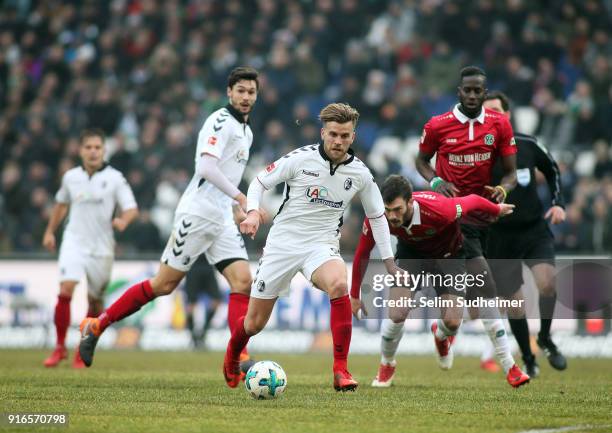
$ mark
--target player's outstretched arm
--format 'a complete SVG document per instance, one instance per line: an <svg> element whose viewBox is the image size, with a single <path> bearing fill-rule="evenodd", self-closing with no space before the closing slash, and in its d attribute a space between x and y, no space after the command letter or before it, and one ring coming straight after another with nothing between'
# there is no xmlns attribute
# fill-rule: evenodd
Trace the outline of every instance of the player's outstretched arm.
<svg viewBox="0 0 612 433"><path fill-rule="evenodd" d="M484 219L488 222L491 222L500 217L504 217L513 213L515 205L502 203L494 203L476 194L472 194L465 196L452 199L454 204L460 208L459 212L457 214L459 218L468 218L473 217L479 219ZM450 208L450 213L457 211L454 209Z"/></svg>
<svg viewBox="0 0 612 433"><path fill-rule="evenodd" d="M62 222L66 215L69 207L67 203L56 203L52 210L50 218L48 224L44 233L43 238L42 244L44 248L51 252L54 252L56 248L56 243L55 232L60 223Z"/></svg>

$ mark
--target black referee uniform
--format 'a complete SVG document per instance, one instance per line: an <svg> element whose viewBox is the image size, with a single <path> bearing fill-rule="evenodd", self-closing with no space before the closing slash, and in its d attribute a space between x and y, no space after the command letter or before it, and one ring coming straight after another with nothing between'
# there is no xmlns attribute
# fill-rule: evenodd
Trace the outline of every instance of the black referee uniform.
<svg viewBox="0 0 612 433"><path fill-rule="evenodd" d="M541 263L554 264L555 253L553 236L543 215L544 210L537 192L535 173L536 168L543 173L547 181L552 199L552 206L565 207L561 189L560 174L558 166L548 151L537 143L536 137L515 132L515 140L518 147L517 160L517 187L508 194L505 202L517 206L512 214L500 219L490 227L488 236L487 259L515 259L502 264L493 260L490 264L497 285L498 295L509 298L523 285L521 262L531 267ZM501 164L496 164L493 169L493 185L498 184L502 177Z"/></svg>

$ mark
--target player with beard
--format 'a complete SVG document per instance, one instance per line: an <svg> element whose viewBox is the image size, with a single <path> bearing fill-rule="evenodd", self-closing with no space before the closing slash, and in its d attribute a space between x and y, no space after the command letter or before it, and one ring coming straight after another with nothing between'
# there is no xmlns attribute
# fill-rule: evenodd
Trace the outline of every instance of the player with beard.
<svg viewBox="0 0 612 433"><path fill-rule="evenodd" d="M350 147L354 140L359 113L347 104L334 103L326 106L320 113L322 143L303 146L277 160L259 173L248 188L248 217L240 224L241 232L253 237L259 228L259 205L264 191L272 189L281 182L285 182L285 198L270 229L252 288L250 302L246 316L241 318L228 343L223 368L224 377L228 386L235 388L239 382L238 356L251 337L257 334L264 328L281 293L289 289L292 278L300 271L317 288L327 293L330 299L330 325L333 342L333 386L338 391L354 390L358 384L348 370L348 355L352 331L351 305L348 294L346 266L339 251L340 228L343 223L343 215L353 197L358 196L370 221L373 233L388 273L402 272L394 263L390 242L389 228L385 216L383 199L370 171L354 154Z"/></svg>
<svg viewBox="0 0 612 433"><path fill-rule="evenodd" d="M398 175L391 175L385 181L381 190L391 234L398 238L396 257L400 266L415 276L424 271L439 274L463 276L467 273L463 245L463 236L458 222L469 219L489 222L512 213L514 206L502 203L496 204L475 194L463 197L449 198L434 192L412 192L412 187L408 180ZM461 324L464 309L458 305L457 298L465 296L465 288L436 287L437 296L452 302L452 306L441 309L441 318L431 325L440 368L447 370L451 368L453 361L452 342ZM381 347L382 357L377 376L371 384L375 387L391 387L396 367L395 355L403 334L404 322L408 316L410 308L389 308L389 318L384 319L381 328ZM357 318L360 310L367 315L360 293L361 282L367 269L370 253L375 244L369 221L366 217L353 261L351 300L353 313ZM517 365L513 365L507 375L510 386L518 387L528 382L530 378L521 372ZM391 291L391 299L399 299L412 296L412 291L402 287L393 287Z"/></svg>
<svg viewBox="0 0 612 433"><path fill-rule="evenodd" d="M81 324L80 354L85 364L89 367L93 361L95 347L101 334L108 326L134 313L157 297L171 294L201 254L223 274L230 284L228 312L228 326L233 331L239 317L244 316L249 302L249 293L252 280L245 246L235 222L245 219L246 196L237 189L248 161L253 136L249 123L249 116L257 98L259 86L257 70L249 67L237 67L228 76L227 94L229 102L226 106L212 113L206 120L199 133L195 158L195 172L176 209L173 231L161 258L161 262L156 275L131 287L97 318L87 318ZM234 201L239 205L232 208ZM243 351L244 358L249 356Z"/></svg>

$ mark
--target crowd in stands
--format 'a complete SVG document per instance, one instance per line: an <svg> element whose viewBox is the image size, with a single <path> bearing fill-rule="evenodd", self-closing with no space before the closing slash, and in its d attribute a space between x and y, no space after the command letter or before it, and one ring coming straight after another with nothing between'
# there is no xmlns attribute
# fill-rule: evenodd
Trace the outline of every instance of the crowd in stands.
<svg viewBox="0 0 612 433"><path fill-rule="evenodd" d="M251 121L255 139L242 191L257 170L288 151L319 140L318 110L328 101L345 101L362 113L354 146L357 154L373 167L377 179L398 171L411 177L422 188L411 163L423 125L430 117L448 110L455 103L459 69L470 63L486 69L489 89L506 91L516 107L516 129L535 134L559 161L567 204L568 221L554 229L559 252L612 252L612 12L603 0L307 0L111 0L107 1L5 0L0 11L0 253L42 252L41 240L62 174L78 163L78 135L83 128L100 127L106 132L110 164L124 173L134 191L141 211L140 220L119 237L120 254L160 253L170 229L174 207L192 175L197 133L207 115L225 103L226 75L236 65L249 65L261 70L261 90ZM343 226L343 251L349 254L359 235L362 216L356 205ZM267 233L265 227L250 248L258 254ZM275 197L265 198L274 208Z"/></svg>

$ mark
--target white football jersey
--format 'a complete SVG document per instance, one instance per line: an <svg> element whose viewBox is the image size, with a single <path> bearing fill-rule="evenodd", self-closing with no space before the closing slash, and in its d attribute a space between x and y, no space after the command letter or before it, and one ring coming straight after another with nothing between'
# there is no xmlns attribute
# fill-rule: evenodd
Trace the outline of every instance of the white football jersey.
<svg viewBox="0 0 612 433"><path fill-rule="evenodd" d="M337 243L340 237L340 228L343 223L343 215L354 195L359 195L367 217L376 218L384 214L384 204L379 190L369 169L349 150L349 158L334 167L320 144L314 144L299 148L271 164L258 174L257 179L266 189L270 189L281 182L285 182L284 200L275 218L267 240L267 245L294 243L299 244L319 242Z"/></svg>
<svg viewBox="0 0 612 433"><path fill-rule="evenodd" d="M199 133L195 157L196 165L198 160L205 152L212 155L219 159L218 168L233 185L238 186L241 180L248 161L250 148L253 140L253 133L248 123L244 122L242 114L229 104L227 106L212 113L205 122ZM231 205L234 200L195 173L187 188L181 198L176 210L176 214L192 214L215 222L226 221L233 221Z"/></svg>
<svg viewBox="0 0 612 433"><path fill-rule="evenodd" d="M132 191L123 175L117 170L108 165L104 166L90 177L82 166L75 167L67 171L63 176L61 186L55 197L57 202L69 205L68 221L63 234L62 247L66 245L82 253L97 256L113 256L115 244L113 233L112 220L117 206L123 211L138 207Z"/></svg>

